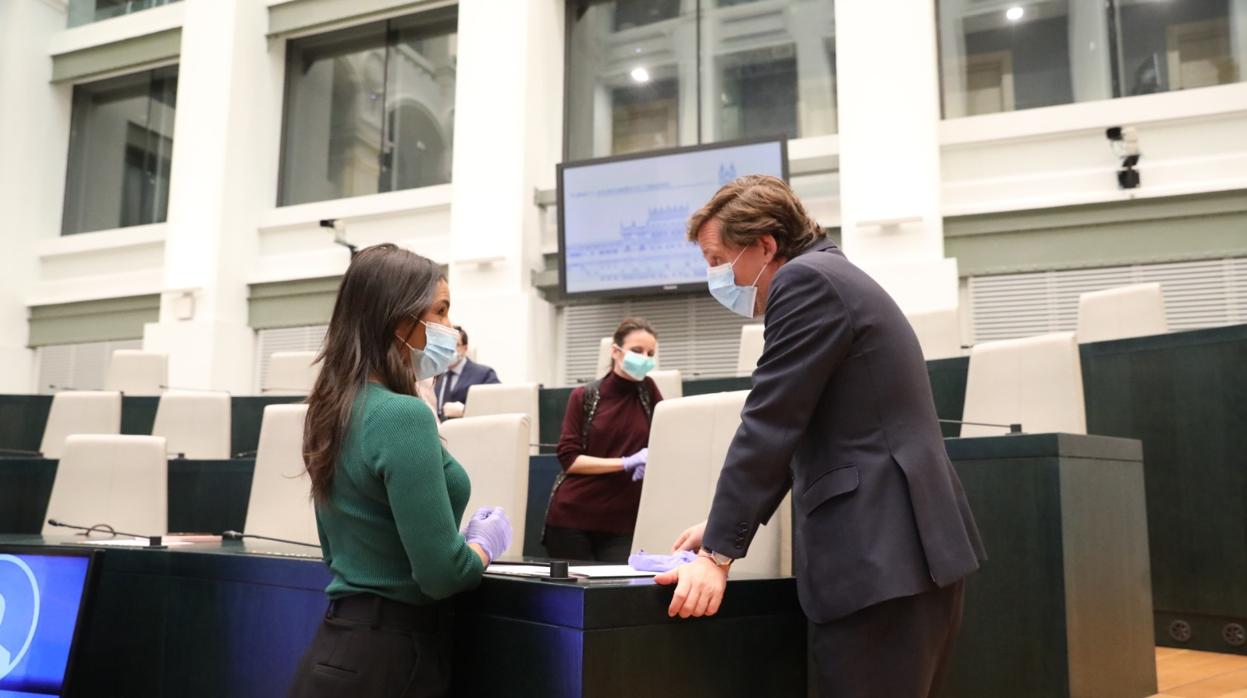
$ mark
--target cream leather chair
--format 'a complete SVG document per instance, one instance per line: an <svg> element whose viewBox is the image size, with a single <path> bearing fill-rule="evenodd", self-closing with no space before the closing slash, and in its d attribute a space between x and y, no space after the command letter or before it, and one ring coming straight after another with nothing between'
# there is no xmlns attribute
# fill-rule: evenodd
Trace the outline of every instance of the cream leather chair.
<svg viewBox="0 0 1247 698"><path fill-rule="evenodd" d="M1162 287L1158 282L1120 287L1081 294L1079 300L1077 335L1079 343L1103 341L1150 335L1163 334L1168 331Z"/></svg>
<svg viewBox="0 0 1247 698"><path fill-rule="evenodd" d="M265 408L262 422L252 486L248 505L245 532L315 544L319 544L314 508L302 453L302 444L307 405L271 405Z"/></svg>
<svg viewBox="0 0 1247 698"><path fill-rule="evenodd" d="M1018 339L987 342L974 346L970 355L963 421L1005 424L1020 423L1025 433L1060 432L1086 434L1085 405L1079 352L1074 333L1065 332ZM1005 429L964 424L961 430L961 437L1005 434Z"/></svg>
<svg viewBox="0 0 1247 698"><path fill-rule="evenodd" d="M163 353L149 352L134 350L115 350L112 355L105 381L105 389L122 392L127 395L138 396L154 396L162 394L168 384L168 355Z"/></svg>
<svg viewBox="0 0 1247 698"><path fill-rule="evenodd" d="M530 427L528 417L520 414L503 414L451 420L441 425L440 432L446 442L446 449L458 460L468 473L471 483L471 497L465 510L465 520L481 506L502 506L512 524L513 540L509 553L517 556L522 553L528 492Z"/></svg>
<svg viewBox="0 0 1247 698"><path fill-rule="evenodd" d="M62 455L67 437L76 434L116 435L120 433L122 398L120 391L65 391L54 395L42 439L40 450L46 458L57 459Z"/></svg>
<svg viewBox="0 0 1247 698"><path fill-rule="evenodd" d="M507 384L480 384L471 386L468 391L465 407L464 418L479 417L506 414L520 414L528 417L530 426L529 439L532 454L536 455L540 451L537 447L540 437L539 422L538 383L509 383Z"/></svg>
<svg viewBox="0 0 1247 698"><path fill-rule="evenodd" d="M600 340L597 362L593 378L595 379L603 377L612 370L611 349L613 345L613 337L605 337Z"/></svg>
<svg viewBox="0 0 1247 698"><path fill-rule="evenodd" d="M656 406L649 443L649 456L632 549L666 554L682 530L706 518L729 445L740 423L740 416L748 391L737 391L662 401ZM768 524L759 529L746 557L736 562L733 569L760 574L777 575L790 573L791 558L782 549L791 547L791 538L782 534L785 508L790 507L790 498L786 497Z"/></svg>
<svg viewBox="0 0 1247 698"><path fill-rule="evenodd" d="M73 435L66 438L63 455L59 462L47 510L47 517L78 525L108 524L117 530L144 535L164 535L167 531L168 468L165 439L153 436L113 435ZM68 532L44 523L43 534Z"/></svg>
<svg viewBox="0 0 1247 698"><path fill-rule="evenodd" d="M669 399L677 399L683 397L682 376L681 371L673 369L674 370L654 370L648 376L653 380L664 400Z"/></svg>
<svg viewBox="0 0 1247 698"><path fill-rule="evenodd" d="M764 347L763 324L741 326L740 344L738 352L737 376L751 376L763 352Z"/></svg>
<svg viewBox="0 0 1247 698"><path fill-rule="evenodd" d="M314 363L318 352L276 352L271 355L268 372L261 393L267 395L307 395L311 393L320 370L320 365Z"/></svg>
<svg viewBox="0 0 1247 698"><path fill-rule="evenodd" d="M166 438L170 457L180 453L189 459L209 460L230 458L231 428L231 399L228 393L216 392L169 391L160 398L153 427L152 434Z"/></svg>
<svg viewBox="0 0 1247 698"><path fill-rule="evenodd" d="M960 338L960 322L958 309L954 308L912 313L906 315L918 338L925 360L931 360L955 357L963 355Z"/></svg>

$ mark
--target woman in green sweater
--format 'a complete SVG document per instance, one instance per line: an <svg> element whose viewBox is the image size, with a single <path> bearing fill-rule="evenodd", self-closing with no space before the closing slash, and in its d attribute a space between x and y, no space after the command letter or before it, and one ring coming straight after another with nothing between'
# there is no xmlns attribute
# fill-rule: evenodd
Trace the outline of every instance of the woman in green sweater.
<svg viewBox="0 0 1247 698"><path fill-rule="evenodd" d="M449 597L476 586L489 562L504 552L511 542L511 525L500 508L480 509L461 534L459 524L471 490L466 472L441 444L434 414L416 394L416 382L445 372L459 340L449 321L450 296L446 280L430 260L388 244L367 248L354 257L343 279L321 355L322 368L309 400L303 448L324 558L334 576L326 590L330 602L324 620L297 670L289 695L296 698L445 696L449 693L451 639Z"/></svg>

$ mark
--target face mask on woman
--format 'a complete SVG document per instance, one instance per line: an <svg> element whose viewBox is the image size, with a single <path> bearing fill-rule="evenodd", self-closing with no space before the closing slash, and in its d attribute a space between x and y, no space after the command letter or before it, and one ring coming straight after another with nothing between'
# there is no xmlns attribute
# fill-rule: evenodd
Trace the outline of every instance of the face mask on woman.
<svg viewBox="0 0 1247 698"><path fill-rule="evenodd" d="M656 364L655 359L636 352L626 351L621 347L616 346L623 354L622 365L623 371L629 376L637 381L643 380L647 374L655 368Z"/></svg>
<svg viewBox="0 0 1247 698"><path fill-rule="evenodd" d="M414 347L402 340L411 352L413 365L416 369L417 379L422 380L436 377L446 372L455 358L459 335L453 328L438 324L433 324L417 319L426 329L426 347L422 350Z"/></svg>

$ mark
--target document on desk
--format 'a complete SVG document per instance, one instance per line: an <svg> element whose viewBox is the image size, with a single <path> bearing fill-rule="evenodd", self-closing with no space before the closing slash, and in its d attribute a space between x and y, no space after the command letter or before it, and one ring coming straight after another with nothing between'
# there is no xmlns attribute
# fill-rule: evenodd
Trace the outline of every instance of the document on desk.
<svg viewBox="0 0 1247 698"><path fill-rule="evenodd" d="M653 577L657 573L651 572L638 571L627 565L580 565L569 567L569 574L573 577L593 579L626 578L638 578ZM548 577L550 573L549 566L543 565L509 564L500 563L490 565L486 570L486 574L526 577Z"/></svg>
<svg viewBox="0 0 1247 698"><path fill-rule="evenodd" d="M548 565L503 564L491 564L485 571L486 574L526 577L545 577L549 576L550 570Z"/></svg>
<svg viewBox="0 0 1247 698"><path fill-rule="evenodd" d="M580 576L588 578L633 578L654 577L657 573L646 571L638 571L627 565L585 565L581 566L569 566L569 573L574 576Z"/></svg>

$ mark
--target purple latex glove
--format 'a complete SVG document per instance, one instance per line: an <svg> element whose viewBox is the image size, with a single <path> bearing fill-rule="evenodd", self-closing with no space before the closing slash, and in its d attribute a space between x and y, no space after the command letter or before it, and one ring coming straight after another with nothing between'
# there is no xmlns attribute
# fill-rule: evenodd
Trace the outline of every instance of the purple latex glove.
<svg viewBox="0 0 1247 698"><path fill-rule="evenodd" d="M499 558L509 548L512 541L512 526L501 507L482 507L475 512L469 521L464 532L465 538L469 544L476 543L482 548L491 562Z"/></svg>
<svg viewBox="0 0 1247 698"><path fill-rule="evenodd" d="M681 551L671 555L653 554L640 551L631 555L628 560L629 565L636 570L663 573L696 560L696 554L692 551Z"/></svg>
<svg viewBox="0 0 1247 698"><path fill-rule="evenodd" d="M634 482L640 481L644 478L645 468L648 457L648 448L646 447L631 455L622 458L621 460L624 471L630 473Z"/></svg>

